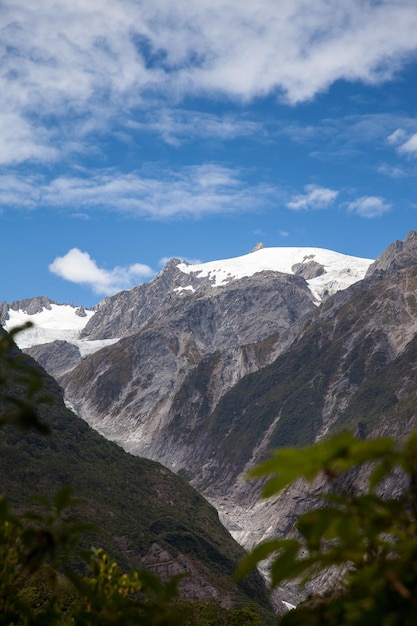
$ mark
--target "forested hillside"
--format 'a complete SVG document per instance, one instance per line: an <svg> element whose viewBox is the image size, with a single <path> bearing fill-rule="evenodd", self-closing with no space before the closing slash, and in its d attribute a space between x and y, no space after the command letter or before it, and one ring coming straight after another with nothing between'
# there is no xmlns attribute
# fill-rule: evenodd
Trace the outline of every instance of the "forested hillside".
<svg viewBox="0 0 417 626"><path fill-rule="evenodd" d="M180 584L181 595L188 599L217 604L227 609L254 604L271 615L265 585L258 574L238 584L233 581L234 570L244 552L219 522L216 510L182 479L157 463L130 455L98 434L64 406L60 386L27 356L19 355L29 372L36 371L43 381L42 396L47 395L48 403L34 401L40 422L51 427L48 435L32 431L24 432L12 425L7 425L0 431L0 470L2 478L2 494L8 498L15 512L21 513L28 507L30 497L37 496L51 498L58 489L70 485L81 502L77 508L77 514L83 522L93 523L98 529L86 534L82 540L85 547L100 546L126 570L146 567L166 580L175 574L186 574ZM6 394L24 400L20 383L11 386L9 382ZM11 405L2 391L1 414L3 418L10 414Z"/></svg>

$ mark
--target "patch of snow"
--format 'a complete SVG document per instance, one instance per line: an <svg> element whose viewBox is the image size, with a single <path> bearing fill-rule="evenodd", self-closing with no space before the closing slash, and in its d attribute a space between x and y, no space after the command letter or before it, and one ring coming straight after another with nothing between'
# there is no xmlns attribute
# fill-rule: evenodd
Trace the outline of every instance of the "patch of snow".
<svg viewBox="0 0 417 626"><path fill-rule="evenodd" d="M110 338L112 339L100 340L77 340L71 342L79 348L81 357L83 358L103 348L118 342L121 338Z"/></svg>
<svg viewBox="0 0 417 626"><path fill-rule="evenodd" d="M51 309L43 308L40 312L31 315L22 310L8 309L9 318L4 325L5 330L9 331L30 321L35 325L18 333L15 338L16 344L23 350L38 345L52 342L56 340L63 340L78 347L82 358L106 346L115 343L119 339L96 340L92 341L80 339L80 334L95 312L91 310L86 310L86 315L82 317L76 314L76 308L70 305L51 304Z"/></svg>
<svg viewBox="0 0 417 626"><path fill-rule="evenodd" d="M191 286L182 287L178 287L174 289L174 292L179 293L186 291L195 292L195 289L190 285Z"/></svg>
<svg viewBox="0 0 417 626"><path fill-rule="evenodd" d="M86 315L82 317L76 314L76 308L70 305L51 304L49 309L43 308L40 312L30 315L26 311L9 309L8 312L9 317L4 326L6 330L10 330L29 321L41 328L51 330L70 330L80 332L95 313L91 310L85 310Z"/></svg>
<svg viewBox="0 0 417 626"><path fill-rule="evenodd" d="M297 264L305 264L314 261L323 266L325 271L322 275L307 281L313 294L318 302L325 296L347 287L363 278L374 259L367 259L351 256L320 248L290 247L279 247L275 248L263 248L239 257L197 264L179 263L178 268L186 274L194 274L199 278L207 277L212 281L213 287L224 285L232 280L251 276L258 272L265 271L273 271L294 274L293 266Z"/></svg>

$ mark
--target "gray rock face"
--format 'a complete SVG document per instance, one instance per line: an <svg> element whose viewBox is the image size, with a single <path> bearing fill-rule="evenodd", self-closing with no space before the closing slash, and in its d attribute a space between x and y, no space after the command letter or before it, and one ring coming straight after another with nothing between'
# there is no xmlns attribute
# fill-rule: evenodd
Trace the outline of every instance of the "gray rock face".
<svg viewBox="0 0 417 626"><path fill-rule="evenodd" d="M257 243L251 251L251 252L255 252L259 250L264 248L265 247L263 243L262 242L258 242L260 243Z"/></svg>
<svg viewBox="0 0 417 626"><path fill-rule="evenodd" d="M3 325L9 318L9 309L16 311L22 310L31 315L41 312L45 308L51 311L51 305L57 303L44 296L41 296L32 298L14 301L9 304L5 302L0 302L0 325Z"/></svg>
<svg viewBox="0 0 417 626"><path fill-rule="evenodd" d="M31 356L51 375L57 379L65 373L73 369L77 364L81 362L81 357L79 349L76 346L65 341L56 340L56 341L27 348L25 352Z"/></svg>
<svg viewBox="0 0 417 626"><path fill-rule="evenodd" d="M394 272L402 268L411 267L417 263L417 231L411 231L403 242L397 240L388 247L369 268L366 276L369 277L379 273Z"/></svg>
<svg viewBox="0 0 417 626"><path fill-rule="evenodd" d="M76 309L75 314L80 317L86 317L87 315L84 306L81 306Z"/></svg>
<svg viewBox="0 0 417 626"><path fill-rule="evenodd" d="M106 436L117 441L129 451L156 459L183 475L216 505L226 526L242 544L249 548L269 534L286 535L298 514L311 507L315 497L308 486L298 486L271 502L259 502L259 485L246 480L247 471L274 447L310 444L338 428L353 428L368 437L384 424L389 433L403 402L413 397L417 381L417 264L412 262L415 237L411 234L402 246L396 246L400 261L389 250L366 280L332 296L318 309L313 305L303 277L264 272L217 288L175 293L158 310L154 296L153 313L137 332L88 358L61 379L69 400L80 415ZM150 305L142 301L143 310ZM314 273L321 268L309 267Z"/></svg>
<svg viewBox="0 0 417 626"><path fill-rule="evenodd" d="M51 304L55 304L57 303L44 296L41 296L33 298L16 301L14 301L10 304L10 308L17 311L22 310L31 315L41 312L43 308L50 310L51 308Z"/></svg>
<svg viewBox="0 0 417 626"><path fill-rule="evenodd" d="M295 323L303 316L316 311L311 294L304 280L300 277L270 272L263 273L214 289L181 292L172 296L167 304L157 309L140 331L122 339L115 344L90 356L71 372L61 377L60 382L64 385L68 401L82 417L106 436L118 442L131 452L153 458L164 458L166 464L177 469L184 462L179 443L170 449L166 435L158 438L155 433L165 431L172 418L172 406L194 375L201 377L202 385L208 370L212 378L210 395L201 399L206 409L215 407L221 396L244 375L269 361L288 341ZM150 305L142 302L142 310L155 306L153 292ZM128 311L133 311L132 299ZM115 323L120 328L118 316ZM144 291L138 289L136 296Z"/></svg>
<svg viewBox="0 0 417 626"><path fill-rule="evenodd" d="M85 327L81 336L85 339L104 339L125 337L132 335L151 323L167 307L175 306L179 295L184 299L188 296L200 297L207 302L207 298L213 296L213 302L215 297L211 292L225 287L235 289L235 293L245 288L245 283L229 275L223 279L222 287L216 286L216 271L206 274L202 271L196 270L186 271L190 264L183 263L178 259L172 259L160 273L151 281L103 300L97 307L95 314ZM294 283L306 293L310 291L305 281L321 276L327 272L322 265L313 259L312 255L304 258L304 260L294 266L299 282ZM264 270L252 276L261 284L280 274L278 271ZM334 292L336 283L332 278L329 282L327 291ZM347 267L339 271L346 276L351 270ZM288 289L283 296L290 307ZM260 243L252 252L259 252L263 247ZM286 279L295 277L290 274L283 274ZM294 309L298 306L298 300L294 300ZM271 299L271 312L274 303ZM271 291L276 288L272 284Z"/></svg>
<svg viewBox="0 0 417 626"><path fill-rule="evenodd" d="M4 301L0 303L0 323L1 327L6 321L9 317L8 311L9 307L7 303L7 302Z"/></svg>
<svg viewBox="0 0 417 626"><path fill-rule="evenodd" d="M324 267L320 264L313 260L303 263L298 263L292 266L292 269L295 275L302 276L305 280L309 280L317 277L322 275L327 272Z"/></svg>
<svg viewBox="0 0 417 626"><path fill-rule="evenodd" d="M270 535L285 535L291 528L298 515L312 507L314 500L310 485L297 485L273 501L259 502L259 485L246 481L246 472L273 448L291 445L299 446L311 444L335 430L350 428L365 437L377 435L405 436L417 423L417 403L415 392L417 381L417 265L363 283L362 287L351 288L350 298L335 297L325 304L317 317L301 333L294 344L267 367L244 378L221 399L213 412L200 421L200 432L193 451L189 448L189 461L192 466L185 474L216 506L221 513L221 518L238 540L248 547ZM180 433L182 412L183 408L176 419Z"/></svg>
<svg viewBox="0 0 417 626"><path fill-rule="evenodd" d="M86 326L81 336L88 339L103 339L124 337L135 333L142 329L156 313L172 303L170 302L178 296L176 290L194 283L196 288L203 290L207 281L190 278L176 267L182 262L178 259L172 259L158 275L151 282L140 285L128 291L123 291L111 297L105 299L100 303L94 316Z"/></svg>
<svg viewBox="0 0 417 626"><path fill-rule="evenodd" d="M234 599L231 594L226 594L208 581L203 572L197 568L190 557L181 553L174 556L155 542L143 558L141 564L154 573L162 580L167 580L179 575L187 574L180 583L179 588L179 592L180 596L188 599L209 603L214 602L228 609L234 608Z"/></svg>

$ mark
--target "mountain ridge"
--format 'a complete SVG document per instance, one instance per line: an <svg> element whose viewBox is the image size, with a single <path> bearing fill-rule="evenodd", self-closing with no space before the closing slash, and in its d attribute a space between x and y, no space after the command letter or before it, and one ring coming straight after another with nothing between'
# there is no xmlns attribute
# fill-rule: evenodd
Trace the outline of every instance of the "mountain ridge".
<svg viewBox="0 0 417 626"><path fill-rule="evenodd" d="M217 286L264 271L300 275L308 281L313 281L318 278L323 282L322 291L330 293L345 287L362 278L373 261L320 248L305 247L293 248L270 248L260 247L245 255L228 259L196 264L191 264L176 258L171 259L157 276L151 281L104 299L95 306L87 308L61 304L44 296L13 302L9 305L5 302L0 303L0 324L8 329L29 319L44 309L51 310L52 305L67 306L72 308L77 315L88 316L85 326L77 325L82 337L93 339L96 332L95 328L102 326L101 320L108 314L108 308L113 309L111 317L117 314L114 308L123 309L125 319L121 333L114 330L119 327L116 320L112 320L113 330L102 328L99 339L107 339L109 333L118 337L127 332L140 330L144 322L136 318L147 320L160 307L170 302L173 294ZM136 293L140 294L134 298L135 313L128 308L120 306L121 302L131 300ZM144 313L137 310L137 304L146 293ZM10 320L11 315L20 311L21 315ZM44 320L36 319L41 326ZM94 324L90 324L94 315ZM24 347L33 347L33 343Z"/></svg>

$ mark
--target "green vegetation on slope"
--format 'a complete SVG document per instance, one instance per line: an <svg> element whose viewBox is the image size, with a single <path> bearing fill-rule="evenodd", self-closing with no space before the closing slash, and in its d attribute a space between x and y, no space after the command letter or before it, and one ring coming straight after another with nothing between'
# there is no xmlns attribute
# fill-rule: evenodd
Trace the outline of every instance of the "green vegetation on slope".
<svg viewBox="0 0 417 626"><path fill-rule="evenodd" d="M97 532L84 536L85 547L92 543L101 546L124 570L141 567L141 560L155 543L174 558L183 554L196 577L203 580L203 585L214 588L220 599L231 601L238 608L253 603L264 609L265 615L271 615L263 581L257 574L237 585L233 580L234 569L244 552L219 522L216 510L185 482L158 463L134 457L96 433L64 406L60 387L27 357L16 353L16 357L32 371L40 372L44 382L43 395L47 394L53 402L37 405L37 413L42 423L50 424L51 434L46 436L36 432L22 432L9 425L0 431L0 469L3 495L8 498L16 515L26 509L29 497L39 495L51 499L57 490L71 485L77 498L81 498L84 503L80 509L82 521L97 524ZM8 391L15 400L24 400L24 386L14 380L12 388L9 381ZM3 398L0 405L0 414L4 416L10 413L11 403Z"/></svg>

